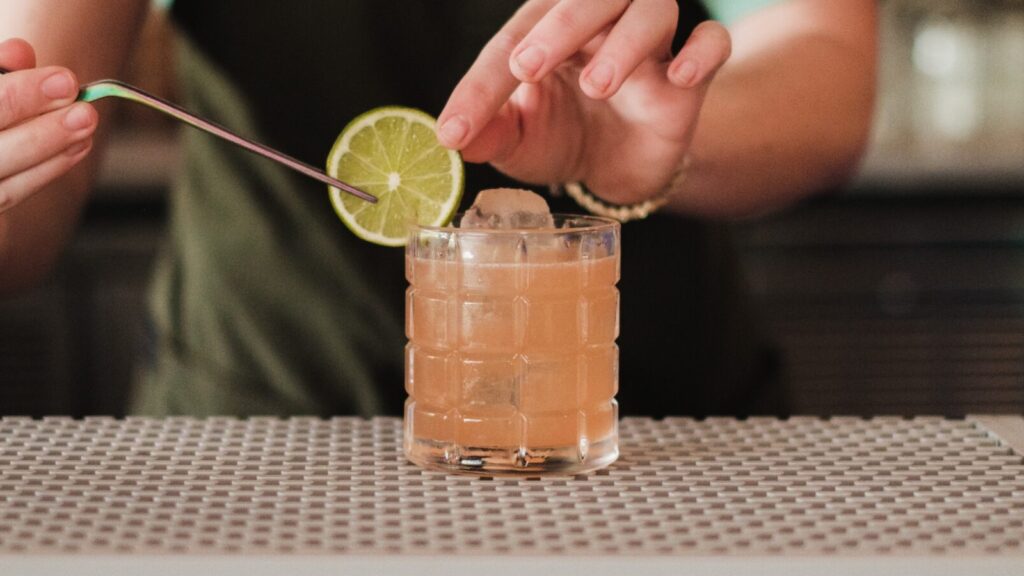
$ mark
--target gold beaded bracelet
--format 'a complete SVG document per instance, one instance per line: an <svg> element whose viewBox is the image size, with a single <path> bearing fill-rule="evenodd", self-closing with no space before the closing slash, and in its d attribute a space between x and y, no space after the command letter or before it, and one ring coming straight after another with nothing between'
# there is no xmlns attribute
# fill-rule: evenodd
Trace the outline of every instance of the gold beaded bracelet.
<svg viewBox="0 0 1024 576"><path fill-rule="evenodd" d="M690 163L690 157L686 156L671 180L662 191L648 199L638 203L622 205L608 203L596 197L579 182L567 182L561 188L579 205L592 214L615 219L621 222L626 222L643 219L667 204L673 194L681 187Z"/></svg>

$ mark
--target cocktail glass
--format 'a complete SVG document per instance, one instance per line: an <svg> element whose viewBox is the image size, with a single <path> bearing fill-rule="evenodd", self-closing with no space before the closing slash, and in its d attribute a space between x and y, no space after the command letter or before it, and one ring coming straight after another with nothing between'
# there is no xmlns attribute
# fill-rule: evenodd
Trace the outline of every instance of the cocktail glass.
<svg viewBox="0 0 1024 576"><path fill-rule="evenodd" d="M406 392L404 451L409 460L426 468L490 475L582 474L607 466L618 457L617 433L618 331L620 248L620 226L615 220L587 216L555 215L555 228L510 230L413 227L406 250L407 299L406 304Z"/></svg>

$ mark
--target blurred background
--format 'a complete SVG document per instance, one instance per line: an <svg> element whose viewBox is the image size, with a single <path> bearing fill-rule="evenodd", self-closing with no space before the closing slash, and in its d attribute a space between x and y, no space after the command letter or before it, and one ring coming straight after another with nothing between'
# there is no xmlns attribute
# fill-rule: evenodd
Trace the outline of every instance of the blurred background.
<svg viewBox="0 0 1024 576"><path fill-rule="evenodd" d="M771 218L735 225L745 271L764 320L780 347L797 412L811 414L942 414L1024 412L1024 0L890 0L882 2L880 85L873 141L859 175L847 188ZM142 107L121 107L101 177L76 237L54 278L45 286L17 299L0 301L0 414L123 414L143 328L144 301L151 261L161 239L165 197L178 161L175 126ZM147 25L129 80L174 100L174 78L152 72L171 69L175 33L158 11Z"/></svg>

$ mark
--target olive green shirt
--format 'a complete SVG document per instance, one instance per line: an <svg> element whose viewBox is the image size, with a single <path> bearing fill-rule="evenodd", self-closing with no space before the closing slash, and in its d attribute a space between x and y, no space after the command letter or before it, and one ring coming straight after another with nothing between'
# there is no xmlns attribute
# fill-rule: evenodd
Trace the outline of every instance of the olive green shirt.
<svg viewBox="0 0 1024 576"><path fill-rule="evenodd" d="M403 250L374 246L357 239L336 219L324 186L199 132L184 132L185 167L170 197L167 241L159 259L151 291L152 353L140 372L134 411L149 414L316 414L400 414L403 400L404 298ZM325 1L177 0L171 10L185 37L179 57L181 95L187 108L315 165L321 165L336 136L351 118L373 107L390 104L413 105L436 115L481 48L519 6L514 1L425 0ZM773 358L751 319L725 228L719 224L661 215L624 227L619 397L623 413L658 414L749 413L771 411L779 395L770 388ZM468 191L510 183L487 166L470 165L466 179ZM687 4L676 46L706 13ZM580 210L562 199L556 210Z"/></svg>

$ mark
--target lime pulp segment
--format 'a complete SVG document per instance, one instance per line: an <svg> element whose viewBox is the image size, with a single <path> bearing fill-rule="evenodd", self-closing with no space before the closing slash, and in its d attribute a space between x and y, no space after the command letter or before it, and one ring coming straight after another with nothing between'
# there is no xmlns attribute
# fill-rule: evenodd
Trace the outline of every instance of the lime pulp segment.
<svg viewBox="0 0 1024 576"><path fill-rule="evenodd" d="M405 245L409 223L440 226L448 223L458 206L463 187L463 167L458 152L446 149L438 143L434 131L435 119L416 109L397 107L376 108L361 115L347 125L332 148L327 161L328 174L376 196L379 202L373 204L347 194L334 187L329 187L332 204L341 220L359 237L378 244L396 246Z"/></svg>

